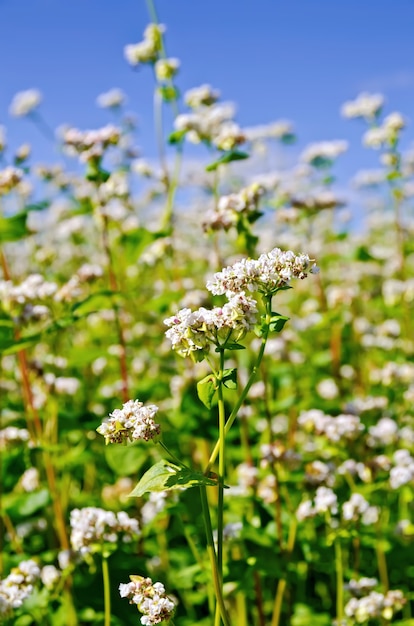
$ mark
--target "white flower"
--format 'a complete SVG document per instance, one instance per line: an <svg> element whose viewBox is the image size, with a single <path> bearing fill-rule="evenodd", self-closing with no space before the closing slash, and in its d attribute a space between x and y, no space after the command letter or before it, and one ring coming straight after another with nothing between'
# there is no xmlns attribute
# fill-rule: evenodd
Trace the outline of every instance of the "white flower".
<svg viewBox="0 0 414 626"><path fill-rule="evenodd" d="M341 109L341 113L344 117L349 118L363 117L369 122L379 114L384 103L384 97L380 94L371 94L363 92L354 100L345 102Z"/></svg>
<svg viewBox="0 0 414 626"><path fill-rule="evenodd" d="M308 255L302 254L296 255L291 251L284 252L278 248L274 248L271 252L261 255L258 260L245 259L216 273L213 281L208 281L206 286L214 295L233 294L242 291L258 291L269 295L288 285L292 278L306 278L308 270L314 274L317 270Z"/></svg>
<svg viewBox="0 0 414 626"><path fill-rule="evenodd" d="M30 492L35 491L39 486L39 472L35 467L31 467L24 472L20 479L20 483L25 492Z"/></svg>
<svg viewBox="0 0 414 626"><path fill-rule="evenodd" d="M12 116L17 117L23 117L29 114L38 107L42 100L42 95L40 91L36 89L30 89L30 90L19 92L15 95L10 105L9 111Z"/></svg>
<svg viewBox="0 0 414 626"><path fill-rule="evenodd" d="M159 582L153 583L151 579L140 576L130 576L131 583L121 583L119 586L120 597L129 599L130 604L135 604L139 611L144 615L141 619L141 624L151 626L169 620L172 616L175 609L175 605L165 593L165 589L163 584Z"/></svg>
<svg viewBox="0 0 414 626"><path fill-rule="evenodd" d="M70 515L71 535L70 539L73 550L78 551L84 554L101 549L103 543L109 543L116 544L120 536L126 541L130 541L139 535L139 526L137 520L128 516L125 512L121 512L115 513L94 507L87 507L80 509L73 509Z"/></svg>
<svg viewBox="0 0 414 626"><path fill-rule="evenodd" d="M230 341L237 342L249 331L253 329L257 318L257 309L255 300L247 296L243 291L239 293L232 293L229 297L229 301L221 307L216 307L211 310L201 307L194 312L187 308L181 310L175 315L163 321L170 328L166 333L167 338L171 341L173 349L183 356L187 356L198 350L209 350L210 344L219 345L224 345Z"/></svg>
<svg viewBox="0 0 414 626"><path fill-rule="evenodd" d="M339 140L335 141L328 141L311 144L301 153L300 158L303 162L316 165L325 161L332 161L348 149L348 142L343 140Z"/></svg>
<svg viewBox="0 0 414 626"><path fill-rule="evenodd" d="M102 434L105 438L106 443L122 443L128 440L133 441L141 440L148 441L155 438L160 432L160 426L154 422L154 417L158 411L157 405L145 405L138 400L130 400L120 409L115 409L103 422L97 429L98 433Z"/></svg>
<svg viewBox="0 0 414 626"><path fill-rule="evenodd" d="M155 64L155 71L156 77L159 81L163 81L170 80L176 75L179 69L180 65L179 59L175 58L169 58L167 59L159 59Z"/></svg>
<svg viewBox="0 0 414 626"><path fill-rule="evenodd" d="M189 90L185 93L184 98L185 103L191 108L195 109L204 106L210 106L218 100L220 96L220 91L213 89L209 84L204 84L199 87Z"/></svg>
<svg viewBox="0 0 414 626"><path fill-rule="evenodd" d="M104 108L117 108L122 106L125 102L126 98L124 93L121 89L115 88L101 94L97 98L97 103L99 107Z"/></svg>

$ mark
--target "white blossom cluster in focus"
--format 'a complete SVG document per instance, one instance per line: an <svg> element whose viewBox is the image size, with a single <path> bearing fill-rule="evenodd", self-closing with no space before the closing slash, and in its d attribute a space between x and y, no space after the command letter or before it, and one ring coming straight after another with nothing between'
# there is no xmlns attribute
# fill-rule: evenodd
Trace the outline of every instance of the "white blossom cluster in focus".
<svg viewBox="0 0 414 626"><path fill-rule="evenodd" d="M137 608L143 615L140 621L145 626L151 626L169 620L173 615L175 606L171 599L166 595L164 585L159 582L153 583L151 579L140 576L130 576L131 583L121 583L119 586L120 597L129 599L130 604L135 604Z"/></svg>
<svg viewBox="0 0 414 626"><path fill-rule="evenodd" d="M253 328L257 320L257 304L255 300L247 296L243 291L239 293L233 293L226 304L221 307L215 307L210 310L202 307L195 311L187 308L181 310L175 315L163 321L170 328L166 332L167 338L171 341L173 349L183 356L187 356L198 350L208 350L210 345L223 345L230 341L235 342L239 341L247 332Z"/></svg>
<svg viewBox="0 0 414 626"><path fill-rule="evenodd" d="M154 418L159 408L155 405L145 405L138 400L130 400L123 405L122 409L115 409L103 422L96 431L105 437L106 444L111 443L123 443L127 441L134 441L141 440L148 441L160 434L160 425L155 423Z"/></svg>
<svg viewBox="0 0 414 626"><path fill-rule="evenodd" d="M287 286L293 278L306 278L308 272L317 273L317 268L306 253L297 255L291 251L285 252L278 248L274 248L271 252L261 255L257 260L249 259L244 259L224 269L214 275L214 280L207 282L207 289L215 295L230 294L237 293L241 291L258 291L266 295L270 295Z"/></svg>

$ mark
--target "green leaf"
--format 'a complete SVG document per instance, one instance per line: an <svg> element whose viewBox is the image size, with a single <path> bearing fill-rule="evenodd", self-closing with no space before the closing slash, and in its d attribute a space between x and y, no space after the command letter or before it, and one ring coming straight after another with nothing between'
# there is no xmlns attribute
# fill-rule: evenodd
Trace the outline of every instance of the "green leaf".
<svg viewBox="0 0 414 626"><path fill-rule="evenodd" d="M212 405L212 401L216 391L217 387L215 377L211 374L210 374L204 378L197 383L197 393L199 398L204 405L209 409L210 409Z"/></svg>
<svg viewBox="0 0 414 626"><path fill-rule="evenodd" d="M5 501L4 505L5 509L9 515L14 516L26 517L31 515L47 506L50 501L50 495L48 489L41 489L41 490L27 494L9 494L5 497Z"/></svg>
<svg viewBox="0 0 414 626"><path fill-rule="evenodd" d="M100 310L109 308L108 306L112 305L115 296L119 298L120 294L117 292L110 290L102 290L89 295L89 296L83 300L72 305L71 310L76 316L76 318L83 317Z"/></svg>
<svg viewBox="0 0 414 626"><path fill-rule="evenodd" d="M193 471L189 469L180 467L166 460L161 460L150 468L142 477L134 489L129 495L129 497L141 497L144 493L186 488L203 485L208 486L212 486L217 485L217 482L205 476L201 473Z"/></svg>
<svg viewBox="0 0 414 626"><path fill-rule="evenodd" d="M285 316L280 315L276 313L272 313L272 316L270 321L269 328L270 332L281 332L281 331L284 327L286 323L290 318Z"/></svg>
<svg viewBox="0 0 414 626"><path fill-rule="evenodd" d="M223 372L223 376L222 380L223 384L226 388L232 389L236 389L237 387L237 368L233 368L231 369L225 369Z"/></svg>
<svg viewBox="0 0 414 626"><path fill-rule="evenodd" d="M187 132L186 128L181 130L178 130L171 133L168 138L168 143L171 145L175 145L181 143L184 139Z"/></svg>
<svg viewBox="0 0 414 626"><path fill-rule="evenodd" d="M225 345L225 349L233 351L242 350L246 349L245 346L242 345L237 343L230 343ZM217 352L221 351L219 350L221 349L216 349Z"/></svg>
<svg viewBox="0 0 414 626"><path fill-rule="evenodd" d="M26 223L28 213L25 211L8 218L0 217L0 243L15 241L17 241L28 235L30 232L27 228Z"/></svg>
<svg viewBox="0 0 414 626"><path fill-rule="evenodd" d="M235 150L230 151L226 152L217 160L205 167L206 171L215 171L219 166L223 164L227 164L233 161L245 159L249 157L249 154Z"/></svg>

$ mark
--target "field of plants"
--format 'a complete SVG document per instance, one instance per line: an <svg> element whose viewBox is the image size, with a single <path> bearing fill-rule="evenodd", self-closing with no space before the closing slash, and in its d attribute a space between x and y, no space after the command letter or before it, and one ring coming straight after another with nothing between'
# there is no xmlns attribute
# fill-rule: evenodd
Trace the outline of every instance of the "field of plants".
<svg viewBox="0 0 414 626"><path fill-rule="evenodd" d="M134 120L125 112L123 92L117 88L98 96L98 106L108 110L109 125L90 130L66 126L52 131L42 115L42 94L35 89L15 94L9 114L26 118L59 147L58 164L35 163L29 145L8 146L6 127L0 127L0 444L1 473L0 530L0 623L10 626L125 626L130 625L221 626L414 626L414 218L414 151L401 151L408 121L378 94L363 93L343 104L340 114L361 129L362 144L378 153L378 168L356 172L351 184L352 212L336 179L337 161L348 148L346 140L322 141L307 146L292 166L290 152L296 140L294 124L282 120L247 128L238 126L234 105L221 99L219 90L207 84L179 93L179 60L167 55L168 29L152 15L141 41L125 46L125 63L153 74L156 163L138 152Z"/></svg>

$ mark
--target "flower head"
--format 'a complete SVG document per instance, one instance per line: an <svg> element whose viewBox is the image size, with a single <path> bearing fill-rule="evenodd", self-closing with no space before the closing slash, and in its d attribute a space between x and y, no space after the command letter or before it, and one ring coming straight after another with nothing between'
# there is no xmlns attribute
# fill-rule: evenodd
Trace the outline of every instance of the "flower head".
<svg viewBox="0 0 414 626"><path fill-rule="evenodd" d="M216 295L237 293L241 291L258 291L267 295L274 294L280 289L288 286L292 278L306 278L308 271L316 273L317 269L307 254L296 255L291 251L284 252L278 248L274 248L271 252L261 255L258 260L245 259L216 273L213 281L207 281L207 289Z"/></svg>
<svg viewBox="0 0 414 626"><path fill-rule="evenodd" d="M121 597L129 599L130 604L135 604L140 612L142 613L141 622L144 626L149 626L169 620L173 615L175 606L171 599L165 593L165 589L163 584L159 582L153 583L151 579L140 576L130 576L131 583L122 583L118 586Z"/></svg>
<svg viewBox="0 0 414 626"><path fill-rule="evenodd" d="M70 539L73 550L86 554L101 549L103 542L108 543L117 544L119 537L122 536L123 541L127 542L138 536L139 532L138 520L129 517L124 511L116 513L95 507L87 507L80 509L72 509L70 516L71 535Z"/></svg>
<svg viewBox="0 0 414 626"><path fill-rule="evenodd" d="M111 443L123 443L128 440L133 441L141 440L148 441L160 434L160 426L154 422L154 417L158 411L157 405L145 405L138 400L130 400L120 409L115 409L96 430L105 437L106 444Z"/></svg>
<svg viewBox="0 0 414 626"><path fill-rule="evenodd" d="M12 116L17 117L23 117L29 114L38 107L42 100L42 95L40 91L36 89L32 89L20 92L15 95L10 105L9 111Z"/></svg>

